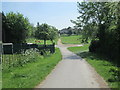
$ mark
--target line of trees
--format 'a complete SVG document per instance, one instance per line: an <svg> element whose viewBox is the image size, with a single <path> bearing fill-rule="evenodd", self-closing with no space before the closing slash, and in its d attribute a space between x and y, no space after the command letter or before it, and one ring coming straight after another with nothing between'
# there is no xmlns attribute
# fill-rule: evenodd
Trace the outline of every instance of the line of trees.
<svg viewBox="0 0 120 90"><path fill-rule="evenodd" d="M120 59L120 26L120 2L83 2L79 3L79 2L77 3L78 7L78 11L80 14L76 21L71 20L71 22L75 24L77 26L75 27L81 28L81 32L83 37L83 40L86 41L89 39L92 39L91 46L90 44L89 51L92 52L101 53L109 57L113 61L119 65L120 65L119 59Z"/></svg>
<svg viewBox="0 0 120 90"><path fill-rule="evenodd" d="M6 14L5 15L3 11L2 13L2 42L5 43L25 43L27 38L35 37L35 38L39 39L44 40L45 43L43 44L46 44L46 40L51 40L53 43L53 41L58 35L58 29L57 29L54 27L47 24L45 24L39 25L39 22L35 28L34 25L30 23L28 18L23 16L23 14L19 13L10 12Z"/></svg>

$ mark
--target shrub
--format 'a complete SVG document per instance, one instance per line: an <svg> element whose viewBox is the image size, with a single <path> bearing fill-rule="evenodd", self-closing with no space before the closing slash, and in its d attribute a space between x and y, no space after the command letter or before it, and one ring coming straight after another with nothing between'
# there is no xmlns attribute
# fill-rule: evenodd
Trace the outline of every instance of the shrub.
<svg viewBox="0 0 120 90"><path fill-rule="evenodd" d="M101 46L98 40L92 40L90 45L89 48L89 52L96 52L100 47Z"/></svg>
<svg viewBox="0 0 120 90"><path fill-rule="evenodd" d="M119 77L120 75L120 70L118 68L112 67L111 67L109 71L109 73L112 73L111 77L107 80L110 82L113 82L118 81L119 83L120 79Z"/></svg>

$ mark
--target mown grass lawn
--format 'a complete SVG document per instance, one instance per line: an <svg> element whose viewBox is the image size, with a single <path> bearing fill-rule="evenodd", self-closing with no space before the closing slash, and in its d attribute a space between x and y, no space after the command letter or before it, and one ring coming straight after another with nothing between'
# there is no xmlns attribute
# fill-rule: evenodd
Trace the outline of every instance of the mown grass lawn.
<svg viewBox="0 0 120 90"><path fill-rule="evenodd" d="M109 61L110 60L105 57L104 56L89 52L88 51L88 46L90 45L85 45L82 47L69 47L68 49L73 52L85 59L91 66L95 68L95 69L104 79L107 83L108 83L109 87L114 88L118 88L118 87L120 84L118 72L119 72L120 68L117 68L113 63Z"/></svg>
<svg viewBox="0 0 120 90"><path fill-rule="evenodd" d="M83 46L77 47L69 47L68 49L73 52L76 53L87 51L90 49L88 49L89 45L90 44L83 44Z"/></svg>
<svg viewBox="0 0 120 90"><path fill-rule="evenodd" d="M65 44L81 44L81 36L79 35L74 35L70 36L62 36L61 39L62 43Z"/></svg>
<svg viewBox="0 0 120 90"><path fill-rule="evenodd" d="M7 70L3 70L3 78L2 76L3 80L3 86L1 87L6 88L33 88L45 79L45 78L51 71L61 59L61 57L62 57L59 49L57 48L56 47L56 51L55 53L50 55L46 57L41 58L37 58L38 60L34 62L28 63L23 66L15 67Z"/></svg>

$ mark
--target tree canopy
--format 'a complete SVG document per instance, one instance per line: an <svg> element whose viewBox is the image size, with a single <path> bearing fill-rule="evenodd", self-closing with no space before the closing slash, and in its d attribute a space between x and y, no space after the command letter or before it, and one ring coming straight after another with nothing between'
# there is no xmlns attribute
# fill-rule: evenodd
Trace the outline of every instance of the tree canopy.
<svg viewBox="0 0 120 90"><path fill-rule="evenodd" d="M25 42L25 40L28 35L28 33L27 33L29 29L29 25L30 25L28 18L25 18L22 14L18 13L15 13L11 12L6 14L6 16L2 11L2 36L3 42L17 43L21 43Z"/></svg>
<svg viewBox="0 0 120 90"><path fill-rule="evenodd" d="M44 44L46 45L46 40L51 40L53 43L53 41L58 35L58 29L56 29L56 28L45 23L40 25L39 26L39 22L37 25L37 29L35 33L35 37L39 39L44 40Z"/></svg>
<svg viewBox="0 0 120 90"><path fill-rule="evenodd" d="M77 3L78 7L79 16L78 16L76 21L72 20L72 22L77 26L75 27L81 28L82 36L83 36L83 40L86 41L89 39L92 39L91 47L94 48L95 43L99 43L98 47L95 49L93 49L97 52L102 53L108 56L112 59L119 59L120 47L120 12L120 2L80 2L79 4L79 2ZM96 39L98 41L94 43L93 43ZM91 48L90 51L92 50Z"/></svg>

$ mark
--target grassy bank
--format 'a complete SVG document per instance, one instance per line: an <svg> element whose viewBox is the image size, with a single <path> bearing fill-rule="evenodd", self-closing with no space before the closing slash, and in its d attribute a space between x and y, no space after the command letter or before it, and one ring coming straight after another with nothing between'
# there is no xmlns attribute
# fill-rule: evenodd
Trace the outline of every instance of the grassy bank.
<svg viewBox="0 0 120 90"><path fill-rule="evenodd" d="M118 83L120 86L119 82L120 83L118 76L118 73L120 69L119 69L111 62L105 57L104 56L93 53L88 52L88 46L90 45L86 45L82 47L69 47L68 49L73 52L85 59L92 67L94 67L97 72L101 75L111 88L118 88Z"/></svg>
<svg viewBox="0 0 120 90"><path fill-rule="evenodd" d="M23 66L14 67L7 70L3 70L3 88L32 88L34 87L44 80L45 78L51 71L55 66L61 59L61 54L59 49L57 48L56 47L56 51L55 53L45 57L40 57L42 56L35 58L38 59L34 62L31 62L26 64Z"/></svg>

